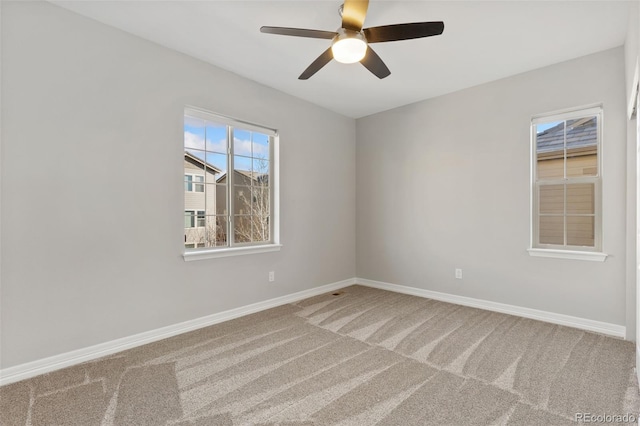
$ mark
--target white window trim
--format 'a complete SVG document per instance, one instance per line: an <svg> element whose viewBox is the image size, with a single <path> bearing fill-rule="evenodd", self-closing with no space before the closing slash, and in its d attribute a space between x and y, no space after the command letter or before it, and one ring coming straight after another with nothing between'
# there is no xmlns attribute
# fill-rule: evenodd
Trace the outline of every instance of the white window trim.
<svg viewBox="0 0 640 426"><path fill-rule="evenodd" d="M262 245L258 245L234 247L227 247L216 249L191 249L190 251L186 251L183 255L184 261L193 261L242 255L264 253L269 252L280 251L282 244L264 244Z"/></svg>
<svg viewBox="0 0 640 426"><path fill-rule="evenodd" d="M542 257L563 259L580 260L589 261L604 262L608 256L608 254L600 252L565 250L546 249L538 248L530 248L528 251L529 255L533 257Z"/></svg>
<svg viewBox="0 0 640 426"><path fill-rule="evenodd" d="M527 250L530 256L577 260L604 262L609 255L602 251L603 243L603 211L602 192L602 157L603 147L602 149L604 114L602 104L592 104L585 106L546 113L532 117L530 129L530 150L531 154L530 171L530 207L529 211L530 233L530 245ZM538 244L537 227L536 221L537 215L533 212L537 205L537 190L539 186L536 180L537 155L535 143L535 125L552 121L561 121L584 117L589 115L598 116L598 173L597 177L584 178L585 181L594 181L595 185L596 208L595 215L595 243L593 248L570 246L560 247L552 245Z"/></svg>
<svg viewBox="0 0 640 426"><path fill-rule="evenodd" d="M268 134L273 137L272 150L272 157L270 161L271 175L270 202L273 210L270 221L272 241L263 243L248 243L227 247L217 247L186 249L183 244L183 261L191 261L260 253L280 251L282 245L280 241L280 192L279 177L280 173L279 160L280 156L279 147L279 134L277 130L266 126L258 125L239 120L226 116L209 112L196 107L186 106L183 114L209 121L214 121L234 127L240 127L244 130L255 131ZM228 218L232 216L232 190L228 189L227 194ZM233 156L233 137L231 139L228 155ZM229 232L231 232L231 221L229 221Z"/></svg>

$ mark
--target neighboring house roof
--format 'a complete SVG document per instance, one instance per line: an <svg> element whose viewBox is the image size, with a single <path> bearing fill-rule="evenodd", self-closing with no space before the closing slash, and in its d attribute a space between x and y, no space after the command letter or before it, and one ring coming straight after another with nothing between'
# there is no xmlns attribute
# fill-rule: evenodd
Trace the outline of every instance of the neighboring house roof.
<svg viewBox="0 0 640 426"><path fill-rule="evenodd" d="M591 148L597 147L597 125L595 116L574 121L567 121L566 138L566 145L568 150ZM565 122L562 122L538 134L537 135L537 154L556 152L564 150L564 139L565 133L564 128Z"/></svg>
<svg viewBox="0 0 640 426"><path fill-rule="evenodd" d="M249 171L236 169L235 172L248 178L253 180L262 181L268 179L268 174ZM226 172L225 172L217 179L217 183L219 183L225 179L226 179Z"/></svg>
<svg viewBox="0 0 640 426"><path fill-rule="evenodd" d="M208 163L187 151L185 151L185 160L204 169L206 169L214 174L221 174L222 170L213 165Z"/></svg>

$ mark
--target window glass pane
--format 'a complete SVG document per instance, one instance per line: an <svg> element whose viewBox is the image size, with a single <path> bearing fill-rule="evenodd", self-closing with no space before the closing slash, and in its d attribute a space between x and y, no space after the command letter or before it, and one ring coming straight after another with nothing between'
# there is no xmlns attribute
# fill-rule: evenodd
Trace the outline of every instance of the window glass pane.
<svg viewBox="0 0 640 426"><path fill-rule="evenodd" d="M266 217L270 215L270 193L268 187L260 186L255 186L251 188L252 201L250 214L254 215L258 215L262 217Z"/></svg>
<svg viewBox="0 0 640 426"><path fill-rule="evenodd" d="M234 177L236 184L243 184L248 185L250 184L250 180L252 168L252 159L248 157L239 156L235 155L234 158L234 171L241 173L239 177L237 173ZM239 178L242 181L238 181Z"/></svg>
<svg viewBox="0 0 640 426"><path fill-rule="evenodd" d="M211 236L211 239L208 247L221 247L228 246L229 242L227 237L228 233L228 221L226 216L209 216L211 223L207 229Z"/></svg>
<svg viewBox="0 0 640 426"><path fill-rule="evenodd" d="M590 176L596 176L598 173L598 162L597 155L595 152L586 154L567 153L567 177Z"/></svg>
<svg viewBox="0 0 640 426"><path fill-rule="evenodd" d="M269 215L251 215L252 225L252 233L253 241L258 242L265 242L270 240Z"/></svg>
<svg viewBox="0 0 640 426"><path fill-rule="evenodd" d="M226 181L226 175L228 159L228 155L226 154L212 153L208 152L206 153L207 173L207 178L206 176L207 183L215 183L221 179Z"/></svg>
<svg viewBox="0 0 640 426"><path fill-rule="evenodd" d="M567 214L595 214L595 184L589 183L585 183L583 184L567 184Z"/></svg>
<svg viewBox="0 0 640 426"><path fill-rule="evenodd" d="M549 244L564 245L564 218L561 216L539 216L539 239L541 244Z"/></svg>
<svg viewBox="0 0 640 426"><path fill-rule="evenodd" d="M205 124L204 120L197 118L185 116L184 125L184 144L185 150L189 150L193 149L198 150L205 150Z"/></svg>
<svg viewBox="0 0 640 426"><path fill-rule="evenodd" d="M194 183L193 184L193 191L196 192L204 192L204 183L205 177L203 176L199 176L195 175L197 176L193 176Z"/></svg>
<svg viewBox="0 0 640 426"><path fill-rule="evenodd" d="M227 185L206 184L206 215L227 215L227 195L226 191Z"/></svg>
<svg viewBox="0 0 640 426"><path fill-rule="evenodd" d="M193 184L196 182L203 182L205 174L204 167L205 152L196 150L185 150L184 155L184 165L185 187L185 191L194 191L203 192L202 186Z"/></svg>
<svg viewBox="0 0 640 426"><path fill-rule="evenodd" d="M251 214L252 192L252 188L248 186L234 186L234 214Z"/></svg>
<svg viewBox="0 0 640 426"><path fill-rule="evenodd" d="M196 226L198 227L202 227L206 226L205 221L205 211L197 211Z"/></svg>
<svg viewBox="0 0 640 426"><path fill-rule="evenodd" d="M567 176L571 177L580 176L594 176L598 174L597 166L598 162L597 160L598 156L597 147L598 140L597 121L597 117L588 117L584 118L567 121L567 135L566 139L567 151Z"/></svg>
<svg viewBox="0 0 640 426"><path fill-rule="evenodd" d="M265 176L267 177L262 179L264 180L268 179L269 170L270 164L269 166L269 161L264 159L255 159L254 157L253 162L253 170L255 174L256 179L260 178L260 176Z"/></svg>
<svg viewBox="0 0 640 426"><path fill-rule="evenodd" d="M594 247L595 241L595 224L594 217L590 216L567 216L567 245Z"/></svg>
<svg viewBox="0 0 640 426"><path fill-rule="evenodd" d="M215 191L216 191L215 213L218 215L228 215L227 198L227 185L216 185Z"/></svg>
<svg viewBox="0 0 640 426"><path fill-rule="evenodd" d="M227 218L223 216L208 215L206 216L205 241L205 247L218 247L227 245Z"/></svg>
<svg viewBox="0 0 640 426"><path fill-rule="evenodd" d="M253 152L252 156L256 159L264 159L269 160L269 136L265 134L254 132L253 135L253 144L252 148Z"/></svg>
<svg viewBox="0 0 640 426"><path fill-rule="evenodd" d="M537 163L537 176L538 180L561 179L563 178L564 168L564 158L547 158L545 159L539 159Z"/></svg>
<svg viewBox="0 0 640 426"><path fill-rule="evenodd" d="M229 221L226 216L216 216L216 246L229 246L229 237L228 239L229 231Z"/></svg>
<svg viewBox="0 0 640 426"><path fill-rule="evenodd" d="M185 164L185 169L196 170L196 172L190 172L203 175L205 155L205 151L192 149L185 149L185 160L189 162Z"/></svg>
<svg viewBox="0 0 640 426"><path fill-rule="evenodd" d="M197 221L200 220L194 211L185 211L185 247L192 248L197 247L197 245L205 242L205 227L203 226L196 227ZM200 223L204 225L201 221Z"/></svg>
<svg viewBox="0 0 640 426"><path fill-rule="evenodd" d="M248 157L252 157L252 132L236 128L234 130L234 154Z"/></svg>
<svg viewBox="0 0 640 426"><path fill-rule="evenodd" d="M194 227L194 212L192 211L185 211L185 223L184 227L186 228L190 228Z"/></svg>
<svg viewBox="0 0 640 426"><path fill-rule="evenodd" d="M539 209L540 213L555 214L564 214L564 185L541 185L539 188Z"/></svg>
<svg viewBox="0 0 640 426"><path fill-rule="evenodd" d="M229 231L229 221L227 217L221 216L216 216L216 246L229 246L229 237L228 239Z"/></svg>
<svg viewBox="0 0 640 426"><path fill-rule="evenodd" d="M252 227L251 216L244 216L234 215L234 237L236 243L244 243L253 241L252 238Z"/></svg>
<svg viewBox="0 0 640 426"><path fill-rule="evenodd" d="M190 245L191 248L197 247L197 245L205 243L205 227L199 227L197 228L185 228L185 245Z"/></svg>
<svg viewBox="0 0 640 426"><path fill-rule="evenodd" d="M187 181L185 180L184 207L185 210L193 211L200 210L205 210L205 201L204 184L193 183L193 181L197 176L189 176ZM186 174L185 177L187 179Z"/></svg>
<svg viewBox="0 0 640 426"><path fill-rule="evenodd" d="M210 152L225 153L228 151L227 144L227 126L210 122L207 122L206 127L206 150Z"/></svg>
<svg viewBox="0 0 640 426"><path fill-rule="evenodd" d="M536 148L537 180L564 178L564 153L565 121L558 121L547 123L539 124L535 126L536 136Z"/></svg>

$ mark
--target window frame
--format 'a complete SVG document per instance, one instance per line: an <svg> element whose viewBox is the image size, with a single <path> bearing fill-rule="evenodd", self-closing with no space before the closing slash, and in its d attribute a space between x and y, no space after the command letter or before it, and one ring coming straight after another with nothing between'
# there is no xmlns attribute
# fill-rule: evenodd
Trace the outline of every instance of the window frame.
<svg viewBox="0 0 640 426"><path fill-rule="evenodd" d="M267 252L278 251L281 247L279 235L279 134L276 129L236 119L194 107L188 106L184 110L183 117L191 117L226 126L227 130L227 179L226 202L227 210L226 215L214 215L226 217L227 223L227 246L195 248L187 248L183 246L183 257L185 261ZM269 136L269 227L270 241L235 243L234 169L234 133L235 129L261 133ZM213 215L207 216L205 210L205 218ZM201 184L206 186L206 181Z"/></svg>
<svg viewBox="0 0 640 426"><path fill-rule="evenodd" d="M530 127L530 224L530 244L528 251L531 256L542 257L550 257L578 260L605 261L607 254L603 252L603 204L602 200L603 164L603 133L604 113L602 103L584 106L532 116ZM538 168L537 141L536 126L544 123L573 120L588 117L596 117L597 123L597 175L590 176L566 177L566 144L564 150L564 176L561 178L538 180L537 175ZM564 244L552 244L540 243L539 224L539 200L540 188L549 185L564 185L565 191L569 184L589 183L594 185L594 246L580 246ZM562 216L564 220L563 229L563 241L567 243L567 217L573 215L568 215L566 209L567 194L562 195L565 206Z"/></svg>

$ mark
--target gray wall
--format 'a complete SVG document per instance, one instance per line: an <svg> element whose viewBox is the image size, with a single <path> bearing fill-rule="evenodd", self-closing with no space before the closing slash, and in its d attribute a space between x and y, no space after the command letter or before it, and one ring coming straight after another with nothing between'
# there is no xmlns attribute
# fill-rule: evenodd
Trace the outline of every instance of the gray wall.
<svg viewBox="0 0 640 426"><path fill-rule="evenodd" d="M1 367L4 368L326 284L355 277L355 122L349 119L46 3L2 3L2 10L2 234ZM184 263L182 258L184 215L182 114L185 104L279 129L281 148L281 240L284 246L280 252ZM267 283L269 270L276 271L276 283Z"/></svg>
<svg viewBox="0 0 640 426"><path fill-rule="evenodd" d="M639 26L640 8L637 2L632 2L629 6L629 12L627 32L624 47L625 54L624 58L625 62L625 78L626 96L627 102L631 101L632 91L632 84L636 65L638 58L638 54L640 43L640 28Z"/></svg>
<svg viewBox="0 0 640 426"><path fill-rule="evenodd" d="M1 369L355 276L627 325L635 310L626 258L632 258L626 229L634 212L624 205L636 200L624 191L633 179L625 175L627 142L634 137L625 120L625 64L636 47L615 49L357 120L349 119L46 3L1 3L2 140L0 209L1 243ZM186 104L280 129L281 139L281 239L285 247L279 252L185 263L182 259L183 205L182 111ZM529 121L532 114L596 102L605 102L604 174L604 248L611 256L603 263L529 257ZM456 266L464 269L463 281L453 279ZM269 270L276 270L276 283L266 282Z"/></svg>
<svg viewBox="0 0 640 426"><path fill-rule="evenodd" d="M637 326L636 312L637 308L637 295L636 284L637 276L636 272L637 268L637 244L636 240L637 232L637 194L637 124L635 115L627 124L627 209L627 243L626 247L627 251L626 280L627 284L626 305L627 340L636 340ZM631 98L635 92L632 84L638 58L640 35L640 8L637 2L633 2L630 6L627 34L624 47L626 94L627 105L635 100Z"/></svg>
<svg viewBox="0 0 640 426"><path fill-rule="evenodd" d="M625 325L626 263L626 171L627 124L625 116L625 80L623 48L620 47L357 120L356 174L357 200L357 271L358 277L515 305L617 324ZM532 115L597 102L604 103L603 167L604 171L603 203L604 249L610 256L605 263L530 257L526 250L529 245L530 120ZM454 279L454 268L463 268L464 280Z"/></svg>

